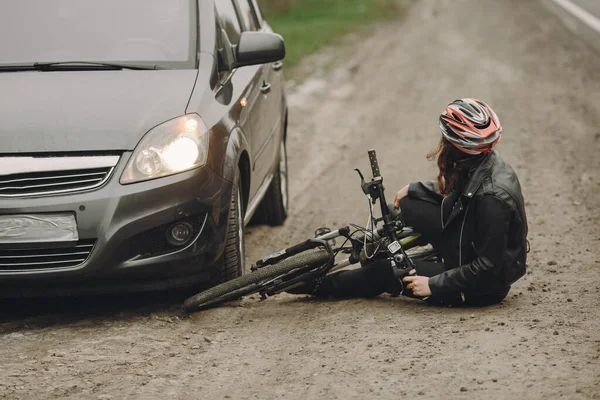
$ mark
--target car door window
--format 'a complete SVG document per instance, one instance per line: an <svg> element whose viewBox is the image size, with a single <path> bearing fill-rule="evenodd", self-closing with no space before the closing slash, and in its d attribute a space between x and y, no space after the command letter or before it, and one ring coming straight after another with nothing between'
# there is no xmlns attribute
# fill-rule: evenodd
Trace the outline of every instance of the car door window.
<svg viewBox="0 0 600 400"><path fill-rule="evenodd" d="M241 33L241 28L237 13L232 0L219 0L215 2L221 26L225 31L228 37L229 41L232 45L238 45Z"/></svg>
<svg viewBox="0 0 600 400"><path fill-rule="evenodd" d="M258 25L260 29L263 25L263 18L260 7L256 0L249 0L249 1L253 7L254 10L257 17Z"/></svg>
<svg viewBox="0 0 600 400"><path fill-rule="evenodd" d="M251 31L258 31L260 28L256 14L253 6L250 2L250 0L236 0L242 21L244 26L244 30Z"/></svg>

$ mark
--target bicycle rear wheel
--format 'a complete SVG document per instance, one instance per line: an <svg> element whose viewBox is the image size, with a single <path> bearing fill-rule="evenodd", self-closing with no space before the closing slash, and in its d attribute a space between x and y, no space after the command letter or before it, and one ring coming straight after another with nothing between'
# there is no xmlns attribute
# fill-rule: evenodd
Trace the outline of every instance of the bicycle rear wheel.
<svg viewBox="0 0 600 400"><path fill-rule="evenodd" d="M303 268L309 270L325 264L329 259L329 254L324 250L301 253L281 261L275 264L263 267L253 272L220 284L186 299L183 305L184 310L190 312L228 301L233 300L242 296L258 292L263 288L262 283L299 268Z"/></svg>

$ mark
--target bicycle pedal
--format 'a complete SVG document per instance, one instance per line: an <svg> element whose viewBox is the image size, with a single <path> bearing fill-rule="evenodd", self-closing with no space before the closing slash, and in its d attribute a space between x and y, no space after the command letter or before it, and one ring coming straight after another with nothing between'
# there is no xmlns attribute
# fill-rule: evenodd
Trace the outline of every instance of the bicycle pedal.
<svg viewBox="0 0 600 400"><path fill-rule="evenodd" d="M331 232L331 229L327 227L321 227L315 230L315 237L318 237Z"/></svg>
<svg viewBox="0 0 600 400"><path fill-rule="evenodd" d="M333 232L332 231L330 228L326 227L321 227L315 230L315 238L317 238L329 233ZM331 242L334 247L336 245L336 241L335 238L329 239Z"/></svg>

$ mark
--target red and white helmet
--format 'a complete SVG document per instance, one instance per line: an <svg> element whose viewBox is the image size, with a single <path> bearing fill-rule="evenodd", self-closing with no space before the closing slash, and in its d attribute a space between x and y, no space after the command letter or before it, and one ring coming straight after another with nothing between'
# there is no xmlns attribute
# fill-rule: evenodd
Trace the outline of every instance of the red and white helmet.
<svg viewBox="0 0 600 400"><path fill-rule="evenodd" d="M443 137L453 144L456 148L465 153L471 155L488 154L501 139L502 129L499 119L493 110L485 103L479 100L471 98L464 98L450 103L440 117L440 127Z"/></svg>

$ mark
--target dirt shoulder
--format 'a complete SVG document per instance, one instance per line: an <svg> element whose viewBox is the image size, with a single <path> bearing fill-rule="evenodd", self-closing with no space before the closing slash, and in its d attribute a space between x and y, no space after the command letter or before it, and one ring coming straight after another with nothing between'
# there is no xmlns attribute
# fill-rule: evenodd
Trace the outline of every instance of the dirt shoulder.
<svg viewBox="0 0 600 400"><path fill-rule="evenodd" d="M347 399L416 397L443 398L600 398L600 212L600 58L563 27L539 2L514 0L480 1L423 0L414 4L403 19L370 30L357 44L335 53L330 49L307 59L301 68L318 70L291 88L289 146L291 215L283 228L254 227L248 231L248 261L310 236L317 227L366 222L367 210L353 167L367 168L366 150L376 148L389 193L411 180L433 177L434 168L423 156L434 146L438 136L436 117L449 101L470 95L488 101L500 115L505 131L499 150L521 177L530 227L529 274L516 284L506 300L498 306L476 309L439 309L414 300L381 296L373 300L315 301L302 296L284 295L261 302L253 298L189 316L181 314L172 297L162 294L140 298L114 297L107 304L55 302L52 310L22 302L6 303L0 326L0 397L10 399L230 398L235 399L312 398Z"/></svg>

